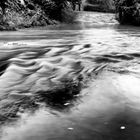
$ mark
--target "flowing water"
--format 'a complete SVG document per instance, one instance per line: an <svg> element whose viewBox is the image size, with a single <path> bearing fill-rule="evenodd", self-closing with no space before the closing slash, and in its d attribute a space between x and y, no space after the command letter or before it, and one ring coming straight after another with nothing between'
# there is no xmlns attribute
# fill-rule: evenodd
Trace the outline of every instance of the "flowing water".
<svg viewBox="0 0 140 140"><path fill-rule="evenodd" d="M1 32L0 35L0 118L0 140L140 140L140 51L140 28L128 26L120 26L114 18L114 14L94 13L79 13L76 24L64 24L43 28L20 30L16 32Z"/></svg>

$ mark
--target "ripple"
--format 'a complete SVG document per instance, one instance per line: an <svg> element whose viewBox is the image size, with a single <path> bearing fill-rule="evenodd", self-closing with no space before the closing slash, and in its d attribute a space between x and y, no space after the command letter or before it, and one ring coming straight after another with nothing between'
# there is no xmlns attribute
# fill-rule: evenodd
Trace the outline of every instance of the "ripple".
<svg viewBox="0 0 140 140"><path fill-rule="evenodd" d="M20 30L14 33L6 33L4 32L0 34L0 43L5 45L0 48L0 92L0 122L3 135L2 140L19 140L32 139L36 140L57 139L73 139L77 140L86 139L103 139L120 140L139 139L139 93L140 89L139 87L140 75L139 49L140 43L139 36L140 28L131 27L131 29L126 26L119 26L111 14L95 13L79 13L79 19L76 20L81 23L69 25L65 24L41 29L32 30ZM59 131L59 133L53 133Z"/></svg>

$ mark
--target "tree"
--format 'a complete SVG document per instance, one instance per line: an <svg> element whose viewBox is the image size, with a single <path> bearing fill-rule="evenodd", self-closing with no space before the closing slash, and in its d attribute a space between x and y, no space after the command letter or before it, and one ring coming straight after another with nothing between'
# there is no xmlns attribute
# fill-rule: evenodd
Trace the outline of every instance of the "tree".
<svg viewBox="0 0 140 140"><path fill-rule="evenodd" d="M140 27L140 0L115 0L116 12L116 16L118 21L122 24L128 24L139 25Z"/></svg>
<svg viewBox="0 0 140 140"><path fill-rule="evenodd" d="M7 4L7 0L0 0L0 6L2 10L2 14L4 15L5 14L5 10L7 6L6 2Z"/></svg>
<svg viewBox="0 0 140 140"><path fill-rule="evenodd" d="M68 0L71 2L73 10L74 10L76 9L76 5L78 5L78 9L80 12L81 8L81 5L82 1L80 0Z"/></svg>

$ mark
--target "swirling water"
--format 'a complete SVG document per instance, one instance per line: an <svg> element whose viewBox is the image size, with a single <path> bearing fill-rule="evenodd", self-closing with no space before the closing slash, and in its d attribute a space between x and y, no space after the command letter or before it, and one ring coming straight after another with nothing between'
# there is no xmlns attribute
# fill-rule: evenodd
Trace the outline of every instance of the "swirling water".
<svg viewBox="0 0 140 140"><path fill-rule="evenodd" d="M15 32L1 32L0 35L0 118L0 134L1 140L86 140L140 140L140 85L140 39L140 27L120 26L114 18L114 14L94 13L79 13L76 24L51 26L46 28L28 29Z"/></svg>

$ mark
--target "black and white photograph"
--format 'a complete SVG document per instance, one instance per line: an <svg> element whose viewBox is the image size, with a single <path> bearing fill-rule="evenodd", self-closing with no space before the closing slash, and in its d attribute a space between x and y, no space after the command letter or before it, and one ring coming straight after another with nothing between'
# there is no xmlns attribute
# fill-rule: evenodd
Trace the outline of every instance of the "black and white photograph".
<svg viewBox="0 0 140 140"><path fill-rule="evenodd" d="M140 0L0 0L0 140L140 140Z"/></svg>

